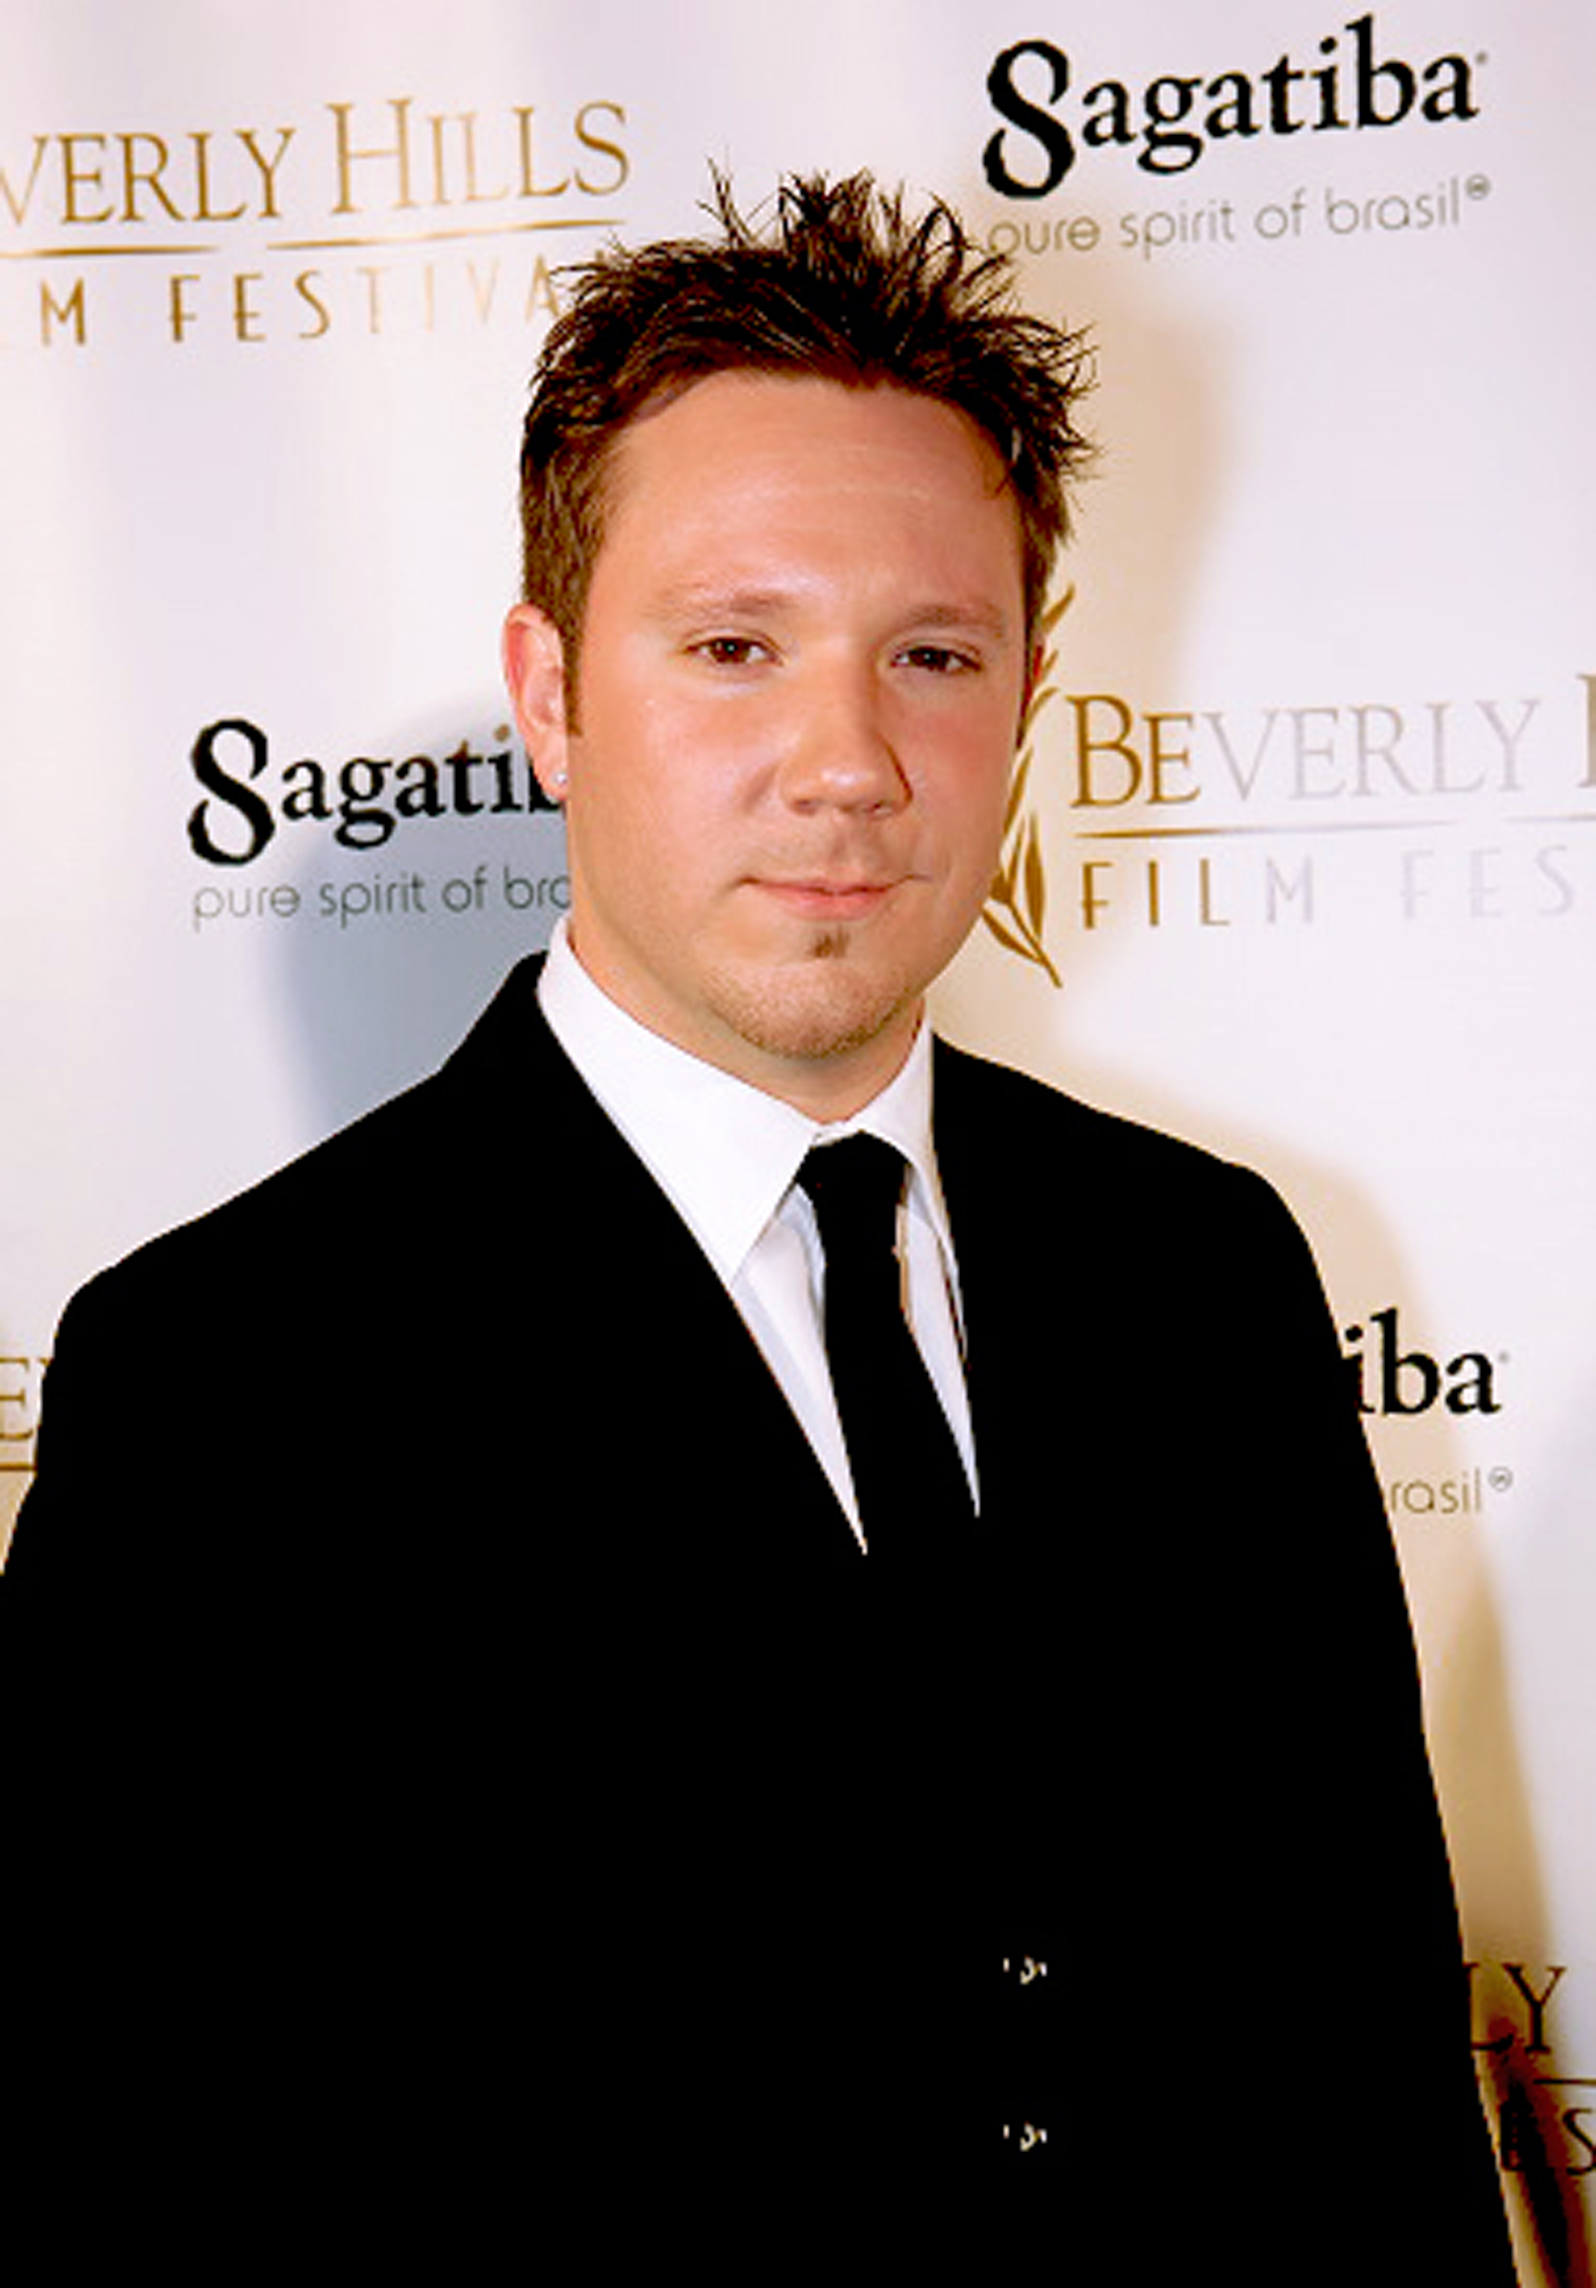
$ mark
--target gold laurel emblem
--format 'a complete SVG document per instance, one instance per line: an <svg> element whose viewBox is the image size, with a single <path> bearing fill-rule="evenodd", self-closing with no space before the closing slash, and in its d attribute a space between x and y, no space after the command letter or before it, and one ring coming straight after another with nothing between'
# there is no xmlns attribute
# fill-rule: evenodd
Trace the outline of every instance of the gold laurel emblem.
<svg viewBox="0 0 1596 2288"><path fill-rule="evenodd" d="M1042 710L1057 693L1052 674L1058 656L1052 640L1057 625L1076 597L1073 583L1040 615L1039 630L1043 645L1036 682L1029 697L1019 732L1019 752L1008 796L998 867L981 918L1001 945L1014 954L1042 968L1057 989L1063 981L1043 942L1047 897L1046 870L1037 818L1027 802L1028 782L1034 758L1034 731Z"/></svg>

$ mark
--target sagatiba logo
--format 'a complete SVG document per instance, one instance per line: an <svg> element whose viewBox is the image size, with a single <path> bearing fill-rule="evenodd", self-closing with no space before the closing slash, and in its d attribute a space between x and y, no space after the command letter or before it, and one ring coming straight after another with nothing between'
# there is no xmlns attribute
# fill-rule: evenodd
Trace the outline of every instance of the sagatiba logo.
<svg viewBox="0 0 1596 2288"><path fill-rule="evenodd" d="M190 751L193 776L206 792L188 815L188 838L195 855L212 865L233 868L252 863L273 843L281 825L321 824L341 848L357 852L381 850L402 827L452 818L512 815L551 810L528 761L504 724L496 728L494 749L480 752L464 737L442 755L415 753L399 758L358 755L333 764L307 755L276 764L267 732L244 718L228 718L202 727Z"/></svg>
<svg viewBox="0 0 1596 2288"><path fill-rule="evenodd" d="M1105 76L1074 99L1076 72L1069 54L1045 37L1025 38L1003 49L992 62L985 84L993 107L1007 124L993 132L983 151L984 176L993 190L1008 199L1041 199L1062 184L1084 152L1116 148L1133 152L1137 166L1151 175L1178 175L1196 166L1214 143L1399 127L1411 121L1436 125L1470 121L1479 115L1479 59L1448 52L1417 64L1383 51L1375 16L1368 12L1318 40L1316 60L1302 64L1289 51L1262 70L1155 76L1138 85Z"/></svg>
<svg viewBox="0 0 1596 2288"><path fill-rule="evenodd" d="M1382 1465L1382 1488L1388 1512L1394 1518L1462 1521L1480 1517L1515 1485L1515 1470L1503 1461L1450 1456L1436 1473L1434 1440L1422 1440L1416 1469L1399 1427L1435 1419L1451 1431L1462 1431L1470 1422L1481 1428L1504 1413L1508 1353L1483 1347L1433 1353L1404 1333L1398 1305L1391 1304L1343 1328L1344 1363L1359 1414L1382 1425L1374 1441Z"/></svg>
<svg viewBox="0 0 1596 2288"><path fill-rule="evenodd" d="M174 346L211 338L241 344L320 340L340 329L371 334L547 318L559 305L548 235L619 225L612 203L631 173L625 106L614 99L440 107L414 94L371 103L332 100L301 122L154 130L144 127L41 129L0 148L0 345L91 346L113 322L135 317ZM133 274L131 298L116 291Z"/></svg>
<svg viewBox="0 0 1596 2288"><path fill-rule="evenodd" d="M1443 1362L1418 1347L1404 1348L1397 1305L1371 1313L1366 1324L1357 1322L1344 1329L1345 1360L1361 1414L1408 1417L1425 1414L1438 1405L1454 1415L1497 1415L1503 1410L1497 1386L1501 1361L1478 1349L1458 1353Z"/></svg>
<svg viewBox="0 0 1596 2288"><path fill-rule="evenodd" d="M333 762L301 753L279 761L266 730L241 716L206 724L193 743L189 763L203 794L188 814L187 835L194 856L222 872L193 893L189 915L196 934L243 923L286 923L305 915L344 931L377 920L433 921L497 912L551 919L569 906L569 883L560 840L541 854L553 861L553 871L530 871L535 848L520 837L489 863L474 840L463 872L420 871L407 848L401 865L314 878L304 864L318 846L358 857L384 853L394 837L463 822L527 821L534 813L557 815L544 797L524 752L503 723L483 742L467 736L438 743L441 751L382 756L362 753ZM286 828L290 837L293 879L239 882L239 872L261 857ZM444 865L461 863L461 844L439 837Z"/></svg>

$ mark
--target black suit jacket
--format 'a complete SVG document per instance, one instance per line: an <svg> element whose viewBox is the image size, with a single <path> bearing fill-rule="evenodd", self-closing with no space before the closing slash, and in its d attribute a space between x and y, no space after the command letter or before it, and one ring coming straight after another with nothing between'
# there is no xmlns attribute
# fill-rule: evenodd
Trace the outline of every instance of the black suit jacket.
<svg viewBox="0 0 1596 2288"><path fill-rule="evenodd" d="M6 1597L59 1640L65 1706L163 1728L178 1775L165 1809L190 1852L198 1790L226 1873L171 1976L186 2039L204 2044L195 1961L250 1960L249 2036L277 2070L312 2018L372 2110L421 2106L436 2135L440 2085L464 2145L498 2154L503 2109L477 2110L485 2056L513 2069L544 2200L599 2199L614 2177L667 2201L732 2182L806 2211L858 2166L923 2189L923 2227L1001 2170L1013 2268L1052 2265L1067 2218L1095 2218L1117 2277L1163 2279L1214 2257L1229 2281L1506 2278L1492 2166L1473 2086L1455 1920L1421 1732L1412 1646L1384 1516L1307 1246L1258 1178L938 1044L936 1144L959 1261L983 1512L964 1562L903 1572L864 1558L769 1370L697 1245L546 1031L527 962L442 1071L222 1209L136 1253L68 1306L47 1382L37 1481L18 1525ZM166 1890L137 1942L172 1963ZM96 2009L126 2003L108 1972Z"/></svg>

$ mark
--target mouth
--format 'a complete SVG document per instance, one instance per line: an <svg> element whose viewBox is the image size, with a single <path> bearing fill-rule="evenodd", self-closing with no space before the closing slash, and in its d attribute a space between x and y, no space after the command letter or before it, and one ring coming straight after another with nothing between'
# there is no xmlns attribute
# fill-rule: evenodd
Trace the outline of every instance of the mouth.
<svg viewBox="0 0 1596 2288"><path fill-rule="evenodd" d="M758 878L755 886L784 909L803 919L836 921L868 919L890 901L902 884L898 879L864 881L818 877Z"/></svg>

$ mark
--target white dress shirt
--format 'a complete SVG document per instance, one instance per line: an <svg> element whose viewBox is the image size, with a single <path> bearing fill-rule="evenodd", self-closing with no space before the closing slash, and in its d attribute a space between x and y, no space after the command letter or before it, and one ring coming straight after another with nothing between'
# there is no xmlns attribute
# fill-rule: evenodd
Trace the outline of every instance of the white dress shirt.
<svg viewBox="0 0 1596 2288"><path fill-rule="evenodd" d="M975 1495L977 1480L960 1336L956 1263L932 1146L930 1034L922 1023L906 1063L886 1089L848 1121L827 1125L690 1054L639 1023L607 996L580 966L562 919L555 930L538 991L553 1033L593 1093L677 1208L722 1279L801 1424L857 1534L863 1539L824 1345L822 1311L824 1259L814 1210L795 1178L811 1145L863 1130L896 1145L911 1168L899 1225L910 1323L949 1419Z"/></svg>

